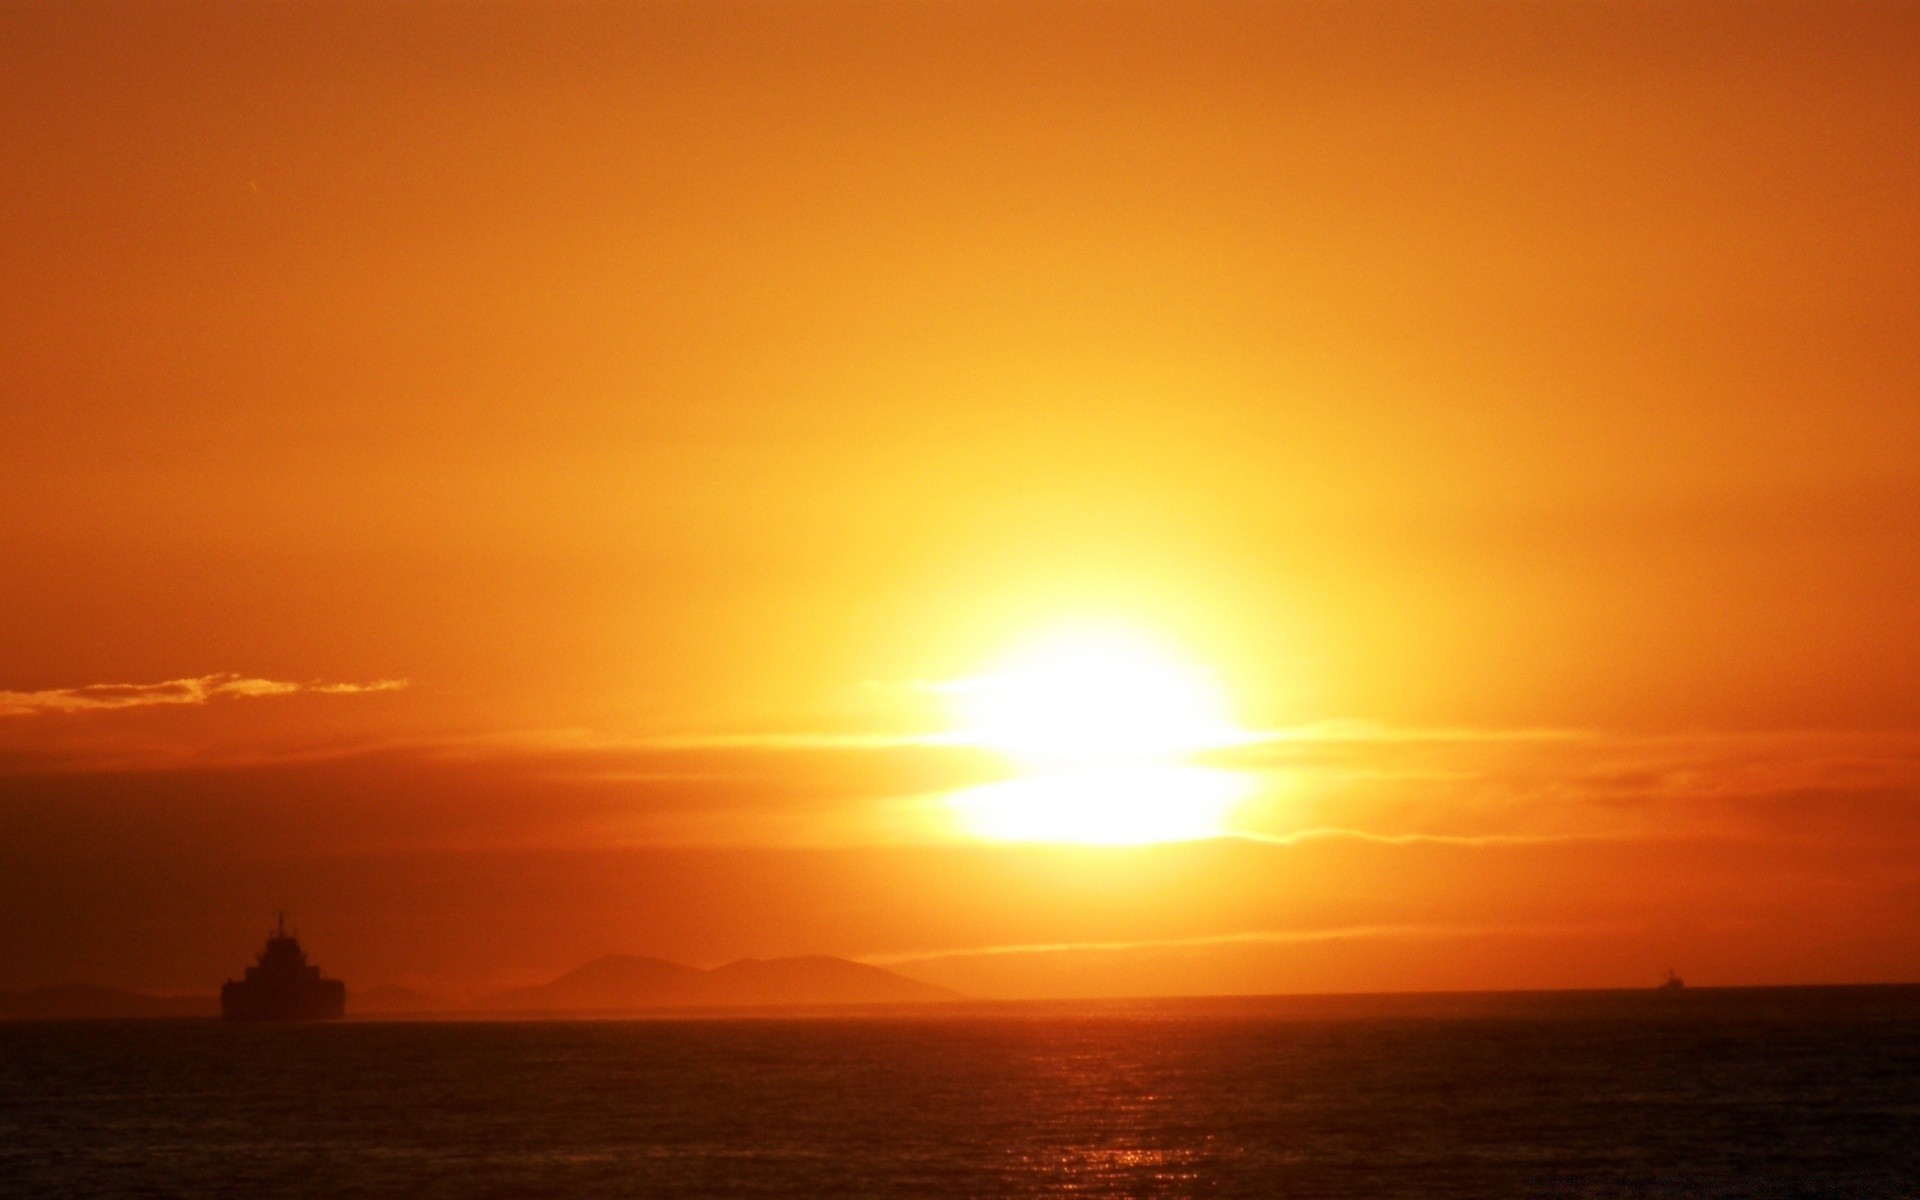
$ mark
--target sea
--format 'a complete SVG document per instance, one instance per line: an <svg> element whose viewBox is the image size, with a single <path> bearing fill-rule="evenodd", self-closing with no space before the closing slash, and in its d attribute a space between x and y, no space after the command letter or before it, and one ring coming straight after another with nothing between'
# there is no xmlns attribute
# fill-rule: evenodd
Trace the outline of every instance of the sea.
<svg viewBox="0 0 1920 1200"><path fill-rule="evenodd" d="M588 1021L351 1021L286 1025L228 1025L210 1020L23 1022L0 1025L0 1195L11 1197L1137 1197L1920 1197L1920 987L1182 1000L940 1006L935 1008Z"/></svg>

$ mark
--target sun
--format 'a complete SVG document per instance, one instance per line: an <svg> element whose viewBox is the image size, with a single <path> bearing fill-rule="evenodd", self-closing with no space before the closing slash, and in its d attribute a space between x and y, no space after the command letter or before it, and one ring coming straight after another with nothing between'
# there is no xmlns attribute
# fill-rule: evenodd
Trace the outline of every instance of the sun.
<svg viewBox="0 0 1920 1200"><path fill-rule="evenodd" d="M1232 744L1245 736L1231 718L1224 693L1212 674L1162 643L1129 630L1085 627L1042 634L1023 642L979 674L943 685L955 720L954 740L995 751L1020 771L1010 780L957 792L947 802L970 834L997 840L1127 844L1214 836L1247 790L1242 776L1186 761L1200 751Z"/></svg>
<svg viewBox="0 0 1920 1200"><path fill-rule="evenodd" d="M1094 629L1063 632L1028 641L980 675L944 685L951 699L961 740L991 748L1029 766L1060 766L1176 756L1230 741L1237 734L1218 686L1208 673L1143 636L1118 630Z"/></svg>

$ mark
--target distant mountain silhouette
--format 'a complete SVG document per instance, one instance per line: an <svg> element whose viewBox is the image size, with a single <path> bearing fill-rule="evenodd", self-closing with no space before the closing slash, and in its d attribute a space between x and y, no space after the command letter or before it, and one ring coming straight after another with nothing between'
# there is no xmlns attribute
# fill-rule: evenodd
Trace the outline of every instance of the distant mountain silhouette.
<svg viewBox="0 0 1920 1200"><path fill-rule="evenodd" d="M393 985L385 985L349 995L349 1015L450 1013L462 1007L454 1001L439 995Z"/></svg>
<svg viewBox="0 0 1920 1200"><path fill-rule="evenodd" d="M67 984L15 992L0 992L0 1019L39 1020L216 1016L219 1012L218 999L212 996L187 996L159 997L123 989L87 984Z"/></svg>
<svg viewBox="0 0 1920 1200"><path fill-rule="evenodd" d="M959 1000L960 994L869 965L825 956L739 961L706 970L654 958L614 955L591 961L544 985L497 992L467 1006L430 993L389 985L348 996L349 1016L409 1015L618 1013L647 1010L895 1005ZM68 984L0 994L0 1020L109 1019L218 1016L221 1008L216 996L155 996L124 989L88 984Z"/></svg>
<svg viewBox="0 0 1920 1200"><path fill-rule="evenodd" d="M783 1004L880 1004L928 1002L961 999L959 993L865 964L822 955L768 960L743 959L706 972L732 1004L772 1005Z"/></svg>
<svg viewBox="0 0 1920 1200"><path fill-rule="evenodd" d="M654 958L612 955L588 963L544 985L499 992L476 1001L475 1008L496 1012L604 1012L681 1008L863 1005L922 1003L961 999L957 993L871 966L833 957L741 960L708 971Z"/></svg>
<svg viewBox="0 0 1920 1200"><path fill-rule="evenodd" d="M476 1001L476 1008L501 1011L547 1011L608 1010L649 1007L689 1007L711 1003L706 971L654 958L612 955L589 962L543 985L499 992Z"/></svg>

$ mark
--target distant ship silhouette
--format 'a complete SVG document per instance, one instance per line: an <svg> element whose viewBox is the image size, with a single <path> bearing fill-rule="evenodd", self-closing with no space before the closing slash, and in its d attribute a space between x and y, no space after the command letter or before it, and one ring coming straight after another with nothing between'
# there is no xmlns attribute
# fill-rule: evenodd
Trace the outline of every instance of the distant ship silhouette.
<svg viewBox="0 0 1920 1200"><path fill-rule="evenodd" d="M343 981L323 978L317 966L309 964L297 938L286 933L285 912L281 912L254 967L247 967L241 980L225 982L221 990L222 1016L229 1020L312 1020L341 1018L344 1014L345 988Z"/></svg>
<svg viewBox="0 0 1920 1200"><path fill-rule="evenodd" d="M1669 991L1676 991L1685 988L1684 980L1670 967L1662 983L1658 986L1658 990Z"/></svg>

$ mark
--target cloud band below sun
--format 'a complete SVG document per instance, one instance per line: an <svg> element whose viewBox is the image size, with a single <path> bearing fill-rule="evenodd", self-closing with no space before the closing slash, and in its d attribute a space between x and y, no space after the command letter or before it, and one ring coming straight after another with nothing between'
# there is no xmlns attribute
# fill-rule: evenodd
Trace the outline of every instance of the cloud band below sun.
<svg viewBox="0 0 1920 1200"><path fill-rule="evenodd" d="M1243 945L1284 945L1345 940L1513 937L1547 937L1624 932L1633 926L1619 921L1574 922L1504 925L1385 924L1287 930L1262 930L1154 939L1006 944L956 949L869 955L862 961L888 966L956 959L1087 952L1119 952L1150 949L1198 948Z"/></svg>

